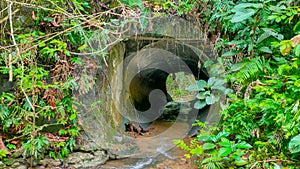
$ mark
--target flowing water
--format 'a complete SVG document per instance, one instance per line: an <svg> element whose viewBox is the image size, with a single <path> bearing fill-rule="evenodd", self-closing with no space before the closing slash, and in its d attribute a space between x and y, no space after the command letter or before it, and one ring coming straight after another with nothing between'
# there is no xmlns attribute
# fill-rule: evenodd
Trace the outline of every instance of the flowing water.
<svg viewBox="0 0 300 169"><path fill-rule="evenodd" d="M105 169L143 169L162 168L166 168L166 169L170 168L187 169L194 168L193 164L192 164L191 160L188 160L183 157L186 152L174 146L173 141L172 143L173 138L176 138L178 133L173 131L180 131L180 128L175 128L175 130L169 130L173 127L173 123L169 122L159 121L153 123L151 128L149 132L145 133L145 135L141 136L135 135L136 139L136 143L140 150L140 154L138 153L132 157L128 158L121 159L115 160L110 160L105 164L99 167ZM163 141L159 139L155 136L164 136L168 135L168 138ZM186 128L186 124L182 123L175 127L177 127ZM191 138L185 138L187 143Z"/></svg>

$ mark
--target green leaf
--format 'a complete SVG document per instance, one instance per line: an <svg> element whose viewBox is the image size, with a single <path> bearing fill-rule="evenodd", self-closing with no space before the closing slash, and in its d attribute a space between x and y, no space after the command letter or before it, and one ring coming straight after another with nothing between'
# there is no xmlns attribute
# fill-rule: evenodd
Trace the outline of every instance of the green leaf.
<svg viewBox="0 0 300 169"><path fill-rule="evenodd" d="M249 18L255 14L256 12L256 10L250 9L244 9L246 10L236 12L234 16L232 17L231 22L234 23L241 22Z"/></svg>
<svg viewBox="0 0 300 169"><path fill-rule="evenodd" d="M72 120L76 119L77 115L75 113L73 114L68 118L71 120Z"/></svg>
<svg viewBox="0 0 300 169"><path fill-rule="evenodd" d="M59 40L54 39L49 42L49 43L53 44L54 43L59 43Z"/></svg>
<svg viewBox="0 0 300 169"><path fill-rule="evenodd" d="M227 89L223 86L221 85L215 85L215 84L210 88L213 89L218 90L223 93L225 93L223 92Z"/></svg>
<svg viewBox="0 0 300 169"><path fill-rule="evenodd" d="M4 158L5 157L9 154L6 150L0 150L0 159Z"/></svg>
<svg viewBox="0 0 300 169"><path fill-rule="evenodd" d="M281 22L281 18L279 17L278 17L274 20L278 23Z"/></svg>
<svg viewBox="0 0 300 169"><path fill-rule="evenodd" d="M300 88L300 79L299 79L295 81L294 84L296 86Z"/></svg>
<svg viewBox="0 0 300 169"><path fill-rule="evenodd" d="M283 18L283 20L287 18L287 16L286 15L282 15L281 18L282 20Z"/></svg>
<svg viewBox="0 0 300 169"><path fill-rule="evenodd" d="M56 154L52 151L49 151L49 156L52 158L56 159L57 158Z"/></svg>
<svg viewBox="0 0 300 169"><path fill-rule="evenodd" d="M248 162L244 160L241 160L233 162L236 164L234 165L241 166L246 165Z"/></svg>
<svg viewBox="0 0 300 169"><path fill-rule="evenodd" d="M292 153L296 153L300 152L300 135L296 135L298 136L293 137L289 143L289 151Z"/></svg>
<svg viewBox="0 0 300 169"><path fill-rule="evenodd" d="M272 20L278 17L276 16L278 15L272 15L268 17L268 20Z"/></svg>
<svg viewBox="0 0 300 169"><path fill-rule="evenodd" d="M259 3L240 3L240 4L233 6L235 7L231 10L234 12L237 12L245 9L246 8L251 7L258 8L262 8L263 6L263 4Z"/></svg>
<svg viewBox="0 0 300 169"><path fill-rule="evenodd" d="M190 151L191 154L193 155L197 155L198 156L203 154L203 149L202 151L201 147L198 147L194 148L191 150Z"/></svg>
<svg viewBox="0 0 300 169"><path fill-rule="evenodd" d="M68 50L64 50L64 54L68 55L66 56L71 56L69 51Z"/></svg>
<svg viewBox="0 0 300 169"><path fill-rule="evenodd" d="M53 22L53 19L49 17L44 17L43 19L44 21Z"/></svg>
<svg viewBox="0 0 300 169"><path fill-rule="evenodd" d="M198 93L196 97L201 100L201 99L205 99L209 94L210 96L210 91L206 91L204 92L200 92L199 95Z"/></svg>
<svg viewBox="0 0 300 169"><path fill-rule="evenodd" d="M218 156L222 157L225 156L229 155L232 151L232 148L230 147L224 147L220 148L220 150L218 152Z"/></svg>
<svg viewBox="0 0 300 169"><path fill-rule="evenodd" d="M226 83L225 79L222 79L218 78L214 80L216 81L215 82L213 86L221 86L225 84ZM217 88L216 87L216 89L217 89Z"/></svg>
<svg viewBox="0 0 300 169"><path fill-rule="evenodd" d="M295 55L298 57L300 56L300 44L297 44L294 48Z"/></svg>
<svg viewBox="0 0 300 169"><path fill-rule="evenodd" d="M230 133L223 130L224 131L219 132L215 137L217 141L218 140L223 137L226 137L230 135Z"/></svg>
<svg viewBox="0 0 300 169"><path fill-rule="evenodd" d="M43 42L44 43L41 43L37 46L42 47L46 46L47 45Z"/></svg>
<svg viewBox="0 0 300 169"><path fill-rule="evenodd" d="M215 84L216 78L214 77L210 77L208 80L207 84L211 87L212 85L213 87L214 82Z"/></svg>
<svg viewBox="0 0 300 169"><path fill-rule="evenodd" d="M215 144L211 143L204 143L202 146L203 151L204 150L208 150L213 149L217 146Z"/></svg>
<svg viewBox="0 0 300 169"><path fill-rule="evenodd" d="M242 142L235 144L234 147L236 149L242 148L247 149L252 148L252 147L249 143L243 142Z"/></svg>
<svg viewBox="0 0 300 169"><path fill-rule="evenodd" d="M206 67L213 65L213 60L210 59L206 61L205 62L203 65L204 68L208 68Z"/></svg>
<svg viewBox="0 0 300 169"><path fill-rule="evenodd" d="M206 81L202 80L198 80L197 83L198 88L200 89L204 89L205 88L207 84Z"/></svg>
<svg viewBox="0 0 300 169"><path fill-rule="evenodd" d="M222 54L222 57L225 57L234 56L242 52L241 50L231 50Z"/></svg>
<svg viewBox="0 0 300 169"><path fill-rule="evenodd" d="M211 136L206 136L198 135L197 138L198 141L211 141L212 140Z"/></svg>
<svg viewBox="0 0 300 169"><path fill-rule="evenodd" d="M299 20L295 26L294 26L293 30L295 34L300 34L300 22Z"/></svg>
<svg viewBox="0 0 300 169"><path fill-rule="evenodd" d="M205 89L204 89L206 86L206 81L202 80L200 80L196 82L196 84L191 85L186 88L186 90L191 91L205 91Z"/></svg>
<svg viewBox="0 0 300 169"><path fill-rule="evenodd" d="M79 51L85 49L87 46L87 44L84 44L78 48Z"/></svg>
<svg viewBox="0 0 300 169"><path fill-rule="evenodd" d="M231 141L226 138L221 138L221 140L218 144L223 147L231 147L232 145Z"/></svg>
<svg viewBox="0 0 300 169"><path fill-rule="evenodd" d="M272 50L268 47L261 47L259 50L266 53L272 54Z"/></svg>
<svg viewBox="0 0 300 169"><path fill-rule="evenodd" d="M211 96L207 96L205 100L208 105L212 105L213 104L219 100L219 96L215 96L214 94L209 95Z"/></svg>
<svg viewBox="0 0 300 169"><path fill-rule="evenodd" d="M207 105L205 100L199 100L194 104L194 108L197 109L201 109L205 107Z"/></svg>
<svg viewBox="0 0 300 169"><path fill-rule="evenodd" d="M42 36L46 34L44 32L38 31L38 34Z"/></svg>

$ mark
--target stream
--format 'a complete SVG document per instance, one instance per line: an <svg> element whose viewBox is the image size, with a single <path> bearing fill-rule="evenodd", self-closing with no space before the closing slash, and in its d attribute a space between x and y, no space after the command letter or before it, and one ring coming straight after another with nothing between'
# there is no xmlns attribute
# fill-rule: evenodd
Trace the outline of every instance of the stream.
<svg viewBox="0 0 300 169"><path fill-rule="evenodd" d="M139 148L141 153L133 157L115 160L111 160L107 161L104 165L99 166L100 168L107 169L147 169L162 168L167 169L176 168L185 169L195 168L191 159L187 159L184 157L185 151L173 145L172 139L178 137L174 134L178 134L169 129L173 127L173 123L169 122L162 121L158 121L153 123L149 131L142 136L136 134L136 142ZM168 130L168 136L167 141L162 142L158 141L156 136L163 135L161 134L166 133ZM177 127L185 128L186 124L180 123ZM187 144L190 140L190 138L186 137L184 139ZM146 138L151 138L152 142L150 144Z"/></svg>

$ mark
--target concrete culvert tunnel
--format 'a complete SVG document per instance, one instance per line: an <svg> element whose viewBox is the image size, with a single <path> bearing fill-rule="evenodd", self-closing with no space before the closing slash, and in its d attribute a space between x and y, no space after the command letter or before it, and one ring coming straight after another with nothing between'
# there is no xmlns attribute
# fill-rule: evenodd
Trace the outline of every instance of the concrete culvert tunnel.
<svg viewBox="0 0 300 169"><path fill-rule="evenodd" d="M174 40L170 41L161 40L163 41L151 42L144 42L138 47L134 46L133 49L138 51L125 52L124 60L125 59L123 71L124 79L123 83L124 89L121 99L124 104L120 106L125 107L125 113L126 113L124 122L126 126L130 121L133 124L135 128L141 128L140 131L147 131L151 123L156 120L170 120L178 115L180 106L179 103L175 102L167 89L167 78L175 75L180 72L183 72L185 76L191 75L195 80L202 79L208 81L209 76L206 70L201 67L205 59L204 56L198 56L205 53L198 53L190 46ZM204 111L200 109L199 113L202 117L202 121L207 114L209 106L205 108L205 113L200 113ZM189 103L190 108L192 108L195 101L195 97L191 100L184 100L183 102ZM131 50L128 44L126 46L126 50ZM151 91L153 96L153 103L151 103ZM171 113L165 109L167 108L171 109ZM126 43L132 43L129 39ZM169 57L165 57L162 55L169 55ZM195 120L193 117L189 120ZM178 57L174 59L170 57ZM154 93L157 91L161 91L158 93ZM196 93L192 94L195 96ZM129 129L128 125L127 130Z"/></svg>
<svg viewBox="0 0 300 169"><path fill-rule="evenodd" d="M177 82L171 80L189 76L193 85L198 79L209 80L209 73L201 67L205 61L209 59L210 54L210 49L203 49L203 42L199 42L199 46L189 43L185 43L172 39L158 38L154 41L150 40L141 40L134 37L117 43L110 49L110 54L107 58L99 57L87 60L87 62L99 59L99 69L92 75L98 78L91 93L81 94L81 98L85 104L80 108L81 112L80 118L84 130L88 138L88 142L109 152L111 158L120 158L133 155L140 158L162 151L168 150L174 146L172 140L186 137L189 131L192 135L196 130L192 131L191 125L197 118L203 121L217 120L216 114L211 113L215 106L208 106L200 110L193 109L196 92L190 94L191 97L178 100L170 85ZM134 133L139 134L144 131L144 135L138 138L129 136L125 131L128 130L135 130ZM152 127L167 120L169 124L164 129ZM179 89L185 91L186 86ZM147 129L155 129L148 132ZM116 152L114 147L118 147Z"/></svg>

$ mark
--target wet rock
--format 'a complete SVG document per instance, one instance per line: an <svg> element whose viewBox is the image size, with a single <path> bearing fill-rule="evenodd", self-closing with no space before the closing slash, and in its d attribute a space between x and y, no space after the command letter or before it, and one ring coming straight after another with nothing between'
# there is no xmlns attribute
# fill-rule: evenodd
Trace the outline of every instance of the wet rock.
<svg viewBox="0 0 300 169"><path fill-rule="evenodd" d="M12 156L13 158L17 158L21 157L22 153L21 151L17 151L13 153Z"/></svg>
<svg viewBox="0 0 300 169"><path fill-rule="evenodd" d="M14 169L26 169L29 168L25 165L24 164L20 164L19 166Z"/></svg>
<svg viewBox="0 0 300 169"><path fill-rule="evenodd" d="M99 146L94 143L93 140L88 137L88 135L83 132L82 132L78 138L77 139L77 143L74 148L75 151L79 151L88 152L97 151L99 147Z"/></svg>
<svg viewBox="0 0 300 169"><path fill-rule="evenodd" d="M71 154L70 154L68 158L65 161L65 162L67 166L71 166L75 168L79 168L86 167L86 168L93 167L97 167L97 166L105 163L109 158L109 156L103 151L97 151L93 153L76 152Z"/></svg>
<svg viewBox="0 0 300 169"><path fill-rule="evenodd" d="M46 158L40 161L41 166L42 165L45 166L49 165L54 166L58 166L62 164L62 161L59 159Z"/></svg>
<svg viewBox="0 0 300 169"><path fill-rule="evenodd" d="M111 146L112 147L107 150L107 154L108 153L110 159L119 159L126 158L135 153L138 149L138 147L132 143L126 142L128 143L119 144L115 144Z"/></svg>
<svg viewBox="0 0 300 169"><path fill-rule="evenodd" d="M3 168L16 169L27 169L28 168L25 163L25 162L20 159L13 159L14 163L9 166L10 167L6 166Z"/></svg>

